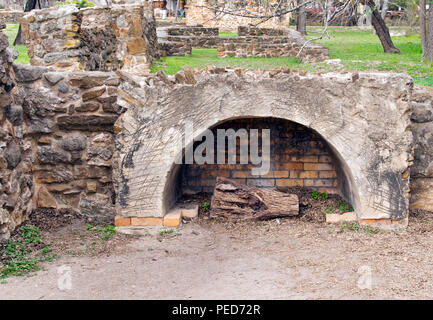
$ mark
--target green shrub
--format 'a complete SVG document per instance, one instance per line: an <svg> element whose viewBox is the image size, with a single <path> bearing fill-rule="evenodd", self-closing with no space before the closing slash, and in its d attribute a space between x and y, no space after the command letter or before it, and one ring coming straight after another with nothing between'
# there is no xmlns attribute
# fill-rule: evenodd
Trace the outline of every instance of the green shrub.
<svg viewBox="0 0 433 320"><path fill-rule="evenodd" d="M334 210L333 206L328 207L325 211L325 214L331 214L333 211Z"/></svg>
<svg viewBox="0 0 433 320"><path fill-rule="evenodd" d="M210 203L208 202L204 202L201 207L204 212L208 212L210 209Z"/></svg>
<svg viewBox="0 0 433 320"><path fill-rule="evenodd" d="M12 275L21 276L32 271L40 270L41 268L38 263L41 261L51 261L54 257L45 255L51 250L48 246L44 246L41 250L40 245L43 244L39 228L32 225L25 226L21 226L20 229L21 233L19 238L15 240L10 240L3 248L1 252L5 259L4 265L0 271L0 278L4 278Z"/></svg>
<svg viewBox="0 0 433 320"><path fill-rule="evenodd" d="M324 199L328 199L329 196L327 192L325 192L321 193L317 191L313 191L312 194L313 199L318 200Z"/></svg>

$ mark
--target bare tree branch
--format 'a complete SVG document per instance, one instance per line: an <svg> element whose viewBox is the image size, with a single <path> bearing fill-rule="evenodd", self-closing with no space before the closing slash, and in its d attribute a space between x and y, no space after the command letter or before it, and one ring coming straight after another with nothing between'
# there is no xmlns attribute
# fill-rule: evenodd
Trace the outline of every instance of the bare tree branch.
<svg viewBox="0 0 433 320"><path fill-rule="evenodd" d="M196 6L198 7L207 9L216 13L225 14L235 16L248 18L253 19L266 19L268 20L275 17L280 17L297 10L302 7L315 2L315 0L309 0L302 4L291 8L282 9L281 11L277 10L270 14L260 15L262 14L253 14L248 12L248 10L245 10L245 13L233 10L223 8L203 6ZM277 4L276 10L280 8L280 3Z"/></svg>

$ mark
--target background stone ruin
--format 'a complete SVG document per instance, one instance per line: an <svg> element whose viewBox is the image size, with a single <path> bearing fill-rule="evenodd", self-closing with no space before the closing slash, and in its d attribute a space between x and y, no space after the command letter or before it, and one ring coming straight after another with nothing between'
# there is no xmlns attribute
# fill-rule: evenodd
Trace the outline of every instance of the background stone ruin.
<svg viewBox="0 0 433 320"><path fill-rule="evenodd" d="M153 14L151 4L146 2L142 5L114 5L110 8L102 7L79 9L74 6L66 6L32 11L21 20L22 28L32 65L52 66L59 70L86 70L91 71L128 70L137 74L144 74L148 73L152 61L159 56Z"/></svg>
<svg viewBox="0 0 433 320"><path fill-rule="evenodd" d="M23 11L17 10L0 10L0 22L6 23L8 22L19 23L20 19L24 16L25 13Z"/></svg>
<svg viewBox="0 0 433 320"><path fill-rule="evenodd" d="M310 62L318 62L323 61L329 58L329 50L325 47L305 40L299 32L289 29L276 29L239 26L237 30L237 37L229 37L219 36L219 29L200 26L183 26L175 25L173 26L162 26L157 28L158 40L162 56L184 56L191 55L192 48L217 48L218 57L226 57L230 56L241 57L296 57L301 50L299 57L302 61Z"/></svg>
<svg viewBox="0 0 433 320"><path fill-rule="evenodd" d="M225 57L229 56L242 57L294 57L298 56L303 62L318 62L323 61L329 58L329 51L326 47L310 42L304 39L299 32L289 29L279 29L251 28L239 26L238 31L238 37L234 38L226 38L218 44L218 57Z"/></svg>
<svg viewBox="0 0 433 320"><path fill-rule="evenodd" d="M329 58L328 48L307 41L296 31L285 28L275 29L260 27L238 26L238 37L219 37L219 28L205 27L201 25L187 26L179 24L163 25L157 28L153 13L152 2L144 2L140 4L116 4L109 8L101 6L81 9L70 5L30 11L26 16L23 12L8 11L0 12L0 18L7 22L20 20L22 26L22 30L32 65L52 66L60 70L78 70L99 71L122 70L142 75L149 72L152 61L160 56L184 56L191 55L192 48L217 48L219 57L235 56L240 57L258 57L297 56L302 47L306 46L298 57L305 62L318 62Z"/></svg>
<svg viewBox="0 0 433 320"><path fill-rule="evenodd" d="M275 17L263 22L261 21L245 17L229 15L230 14L219 14L215 15L215 13L205 7L214 7L214 2L207 0L188 0L185 6L187 25L191 26L198 25L202 25L206 27L218 28L222 31L236 31L239 26L246 26L250 25L254 26L260 22L258 27L263 28L274 28L272 29L284 28L289 25L290 15L286 15L282 17ZM236 8L240 7L244 8L250 12L255 13L256 11L258 1L254 0L249 0L247 1L234 1L226 3ZM264 14L266 12L266 8L262 6L260 14ZM270 0L269 3L276 3L277 1Z"/></svg>

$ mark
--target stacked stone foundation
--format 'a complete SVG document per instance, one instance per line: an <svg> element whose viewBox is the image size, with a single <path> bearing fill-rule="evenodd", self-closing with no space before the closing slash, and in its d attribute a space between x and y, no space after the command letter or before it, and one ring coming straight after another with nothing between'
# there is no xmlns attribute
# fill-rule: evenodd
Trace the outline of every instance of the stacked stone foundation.
<svg viewBox="0 0 433 320"><path fill-rule="evenodd" d="M260 28L251 28L239 27L238 34L239 36L235 38L223 38L218 46L217 51L218 57L298 57L304 62L320 62L329 59L329 51L326 47L310 42L308 43L298 32L291 30L279 30Z"/></svg>
<svg viewBox="0 0 433 320"><path fill-rule="evenodd" d="M158 39L162 56L190 56L192 48L217 48L217 53L218 57L240 57L244 58L251 57L298 57L305 62L319 62L329 58L329 50L325 47L312 43L306 43L306 41L298 32L287 29L278 29L247 27L239 26L237 37L222 37L218 36L219 32L218 28L206 28L199 26L166 26L157 28Z"/></svg>
<svg viewBox="0 0 433 320"><path fill-rule="evenodd" d="M206 48L216 48L220 41L218 28L207 28L200 26L182 26L175 25L171 26L162 26L157 28L157 32L161 56L186 56L191 55L191 51L193 47Z"/></svg>

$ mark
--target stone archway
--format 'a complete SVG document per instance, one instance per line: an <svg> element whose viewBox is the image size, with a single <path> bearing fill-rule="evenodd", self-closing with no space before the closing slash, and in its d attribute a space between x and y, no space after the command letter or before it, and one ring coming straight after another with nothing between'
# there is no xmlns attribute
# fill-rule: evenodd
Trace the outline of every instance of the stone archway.
<svg viewBox="0 0 433 320"><path fill-rule="evenodd" d="M254 187L273 188L289 191L301 192L299 188L340 195L346 202L355 206L358 201L356 186L350 171L342 162L341 158L316 131L287 120L269 117L242 117L224 121L215 125L206 132L206 140L202 141L196 134L193 150L189 150L200 158L187 162L188 151L184 150L182 161L174 165L171 170L170 180L166 184L166 190L163 203L173 203L180 198L191 202L193 198L210 199L215 187L217 177L228 178L236 182ZM239 138L226 137L227 130L238 134ZM269 143L268 148L263 149L263 140L258 138L264 136ZM254 173L254 168L265 167L264 173ZM206 149L205 156L200 157L199 153L205 145ZM240 149L241 143L245 143L249 148ZM210 138L212 146L209 148L208 138ZM257 158L254 150L260 151ZM268 134L264 134L263 130L268 130ZM257 134L257 141L254 135L254 130ZM208 163L201 163L205 158ZM175 207L180 206L176 202Z"/></svg>
<svg viewBox="0 0 433 320"><path fill-rule="evenodd" d="M411 79L403 75L372 73L357 73L314 75L302 75L277 71L264 73L250 71L215 69L194 74L190 69L176 75L177 84L172 84L165 76L155 77L153 82L143 85L124 83L121 104L128 106L128 111L116 122L118 167L116 173L118 217L131 218L162 218L173 203L167 195L174 192L172 181L176 173L174 163L183 154L178 142L180 138L190 145L195 136L185 137L185 123L193 123L194 135L229 119L251 117L272 117L288 120L312 129L323 137L336 155L347 178L349 190L358 218L365 221L383 221L400 220L407 217L409 192L409 172L412 136L409 128L409 99Z"/></svg>

